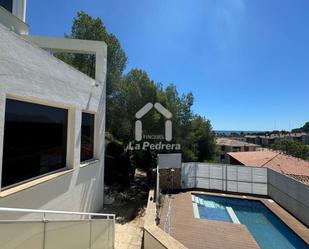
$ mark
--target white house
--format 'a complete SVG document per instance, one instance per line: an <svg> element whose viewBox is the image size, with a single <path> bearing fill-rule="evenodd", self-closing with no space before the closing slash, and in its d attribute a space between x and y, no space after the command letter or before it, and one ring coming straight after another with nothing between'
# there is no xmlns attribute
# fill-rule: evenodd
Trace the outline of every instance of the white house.
<svg viewBox="0 0 309 249"><path fill-rule="evenodd" d="M105 121L105 85L107 48L105 42L62 39L57 39L45 37L32 37L28 35L28 26L25 21L26 0L7 0L0 2L0 207L6 207L40 209L91 212L99 211L103 207L104 173L104 143ZM96 54L96 79L91 78L54 57L46 50ZM6 219L11 218L17 219L21 218L23 214L13 215L4 214Z"/></svg>

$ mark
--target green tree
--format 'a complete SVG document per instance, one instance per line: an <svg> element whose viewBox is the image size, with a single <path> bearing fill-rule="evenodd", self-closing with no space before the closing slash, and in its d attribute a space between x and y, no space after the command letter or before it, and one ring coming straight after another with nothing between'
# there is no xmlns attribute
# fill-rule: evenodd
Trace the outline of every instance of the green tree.
<svg viewBox="0 0 309 249"><path fill-rule="evenodd" d="M117 96L113 100L111 104L110 122L111 122L109 129L112 134L118 139L120 139L126 143L134 139L134 135L135 113L146 104L149 102L153 103L157 102L157 94L159 90L159 87L154 81L150 80L146 72L142 70L136 69L132 69L128 74L124 76L118 87ZM157 113L152 111L143 118L143 128L150 131L154 132L157 122L160 118Z"/></svg>
<svg viewBox="0 0 309 249"><path fill-rule="evenodd" d="M272 149L277 150L283 151L285 153L292 156L300 158L305 160L309 160L309 146L301 142L285 139L283 140L279 140L274 143L271 147Z"/></svg>
<svg viewBox="0 0 309 249"><path fill-rule="evenodd" d="M115 108L113 104L114 100L117 96L123 73L127 63L127 57L118 40L115 35L108 33L101 19L99 18L94 18L82 11L79 11L73 21L72 29L70 34L65 34L65 38L104 41L107 45L107 65L106 88L106 113L112 113ZM62 53L55 53L54 55L84 73L93 78L95 77L95 56L93 55ZM111 125L111 115L106 115L106 128L109 132Z"/></svg>
<svg viewBox="0 0 309 249"><path fill-rule="evenodd" d="M65 34L66 38L89 40L104 41L107 45L107 96L110 96L114 91L115 87L121 78L123 72L126 66L127 62L127 57L125 53L120 44L119 40L112 34L108 33L101 19L99 18L94 18L82 11L79 11L73 21L72 29L70 34ZM95 56L93 55L76 54L62 53L55 53L55 56L63 60L69 64L93 78L95 77Z"/></svg>
<svg viewBox="0 0 309 249"><path fill-rule="evenodd" d="M195 145L195 155L197 156L196 160L201 162L205 161L209 161L213 160L213 158L216 152L215 135L215 134L212 129L212 127L210 121L200 116L196 116L192 122L192 126L191 128L193 136L192 135L193 141L189 141L194 145Z"/></svg>
<svg viewBox="0 0 309 249"><path fill-rule="evenodd" d="M160 83L157 83L150 79L146 71L138 69L133 69L124 75L123 73L127 63L127 57L120 44L119 40L112 34L108 33L101 19L91 17L81 10L74 19L73 22L71 33L64 36L68 38L105 41L107 45L108 52L107 63L107 80L106 127L109 140L112 141L116 140L125 146L128 142L134 140L134 135L135 113L148 102L154 103L159 102L173 113L173 143L179 143L182 147L183 158L187 161L203 161L212 159L215 149L214 134L209 120L194 115L192 108L194 102L194 98L192 93L180 95L175 85L171 84L164 89ZM87 55L63 53L55 53L55 56L63 60L91 77L95 77L95 57L92 55ZM164 134L164 118L153 109L143 119L143 130L148 134Z"/></svg>
<svg viewBox="0 0 309 249"><path fill-rule="evenodd" d="M291 131L297 133L300 132L309 132L309 122L306 122L303 127L294 129Z"/></svg>
<svg viewBox="0 0 309 249"><path fill-rule="evenodd" d="M309 122L306 122L304 126L301 128L303 132L309 132Z"/></svg>

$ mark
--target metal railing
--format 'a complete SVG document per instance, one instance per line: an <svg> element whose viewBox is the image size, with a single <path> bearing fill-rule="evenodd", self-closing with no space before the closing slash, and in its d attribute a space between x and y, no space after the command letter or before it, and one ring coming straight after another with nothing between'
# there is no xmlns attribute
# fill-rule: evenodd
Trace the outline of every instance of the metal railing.
<svg viewBox="0 0 309 249"><path fill-rule="evenodd" d="M170 237L171 229L171 224L172 208L172 200L173 198L171 194L169 194L168 197L168 208L164 224L164 230Z"/></svg>
<svg viewBox="0 0 309 249"><path fill-rule="evenodd" d="M50 210L30 209L16 208L12 208L0 207L0 212L10 212L29 213L37 213L42 214L42 221L46 220L46 214L68 215L76 215L85 216L89 218L87 219L92 219L92 216L99 217L105 217L105 219L111 220L115 220L115 214L110 214L96 213L80 212L62 211ZM1 223L4 220L0 220Z"/></svg>
<svg viewBox="0 0 309 249"><path fill-rule="evenodd" d="M113 249L115 244L115 237L114 233L115 225L115 215L111 214L79 212L48 210L13 208L0 207L0 213L4 213L3 217L10 217L9 213L39 214L40 216L35 219L30 220L22 219L14 219L0 220L0 228L1 232L0 237L0 242L1 248L6 249L20 248L29 249L39 249L50 248L54 249L65 248L72 248L93 249L100 248ZM47 215L56 215L56 218L47 218ZM78 219L71 217L80 216Z"/></svg>

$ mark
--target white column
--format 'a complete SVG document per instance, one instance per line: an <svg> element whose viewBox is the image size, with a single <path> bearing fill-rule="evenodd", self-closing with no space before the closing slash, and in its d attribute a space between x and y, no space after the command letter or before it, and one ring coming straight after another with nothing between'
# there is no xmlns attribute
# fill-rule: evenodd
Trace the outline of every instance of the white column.
<svg viewBox="0 0 309 249"><path fill-rule="evenodd" d="M97 53L94 55L96 56L95 73L95 80L99 82L101 84L105 84L105 79L107 68L107 47L102 45L102 49L100 46L100 50L95 52Z"/></svg>
<svg viewBox="0 0 309 249"><path fill-rule="evenodd" d="M81 130L81 109L73 108L69 110L68 116L68 120L67 141L67 167L71 169L79 168L80 166L80 152Z"/></svg>
<svg viewBox="0 0 309 249"><path fill-rule="evenodd" d="M18 1L17 10L17 17L23 21L24 23L26 20L26 0L20 0ZM16 6L16 3L14 3L12 4ZM16 1L17 0L13 1L16 2Z"/></svg>
<svg viewBox="0 0 309 249"><path fill-rule="evenodd" d="M95 143L94 154L95 158L100 160L103 167L104 163L105 143L105 122L106 108L105 104L106 98L106 85L104 81L104 86L102 90L102 93L98 108L97 115L96 113L95 128L95 138L94 145Z"/></svg>
<svg viewBox="0 0 309 249"><path fill-rule="evenodd" d="M2 171L2 165L3 159L2 161L3 153L3 145L4 133L5 115L5 94L4 92L0 92L0 192L1 190Z"/></svg>

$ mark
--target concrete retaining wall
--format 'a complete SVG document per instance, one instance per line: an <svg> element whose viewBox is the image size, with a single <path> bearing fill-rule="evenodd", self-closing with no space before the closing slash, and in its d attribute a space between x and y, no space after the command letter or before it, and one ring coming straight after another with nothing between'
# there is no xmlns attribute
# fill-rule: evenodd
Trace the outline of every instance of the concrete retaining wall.
<svg viewBox="0 0 309 249"><path fill-rule="evenodd" d="M163 245L153 236L152 235L148 230L145 230L144 235L144 249L165 249L167 248Z"/></svg>
<svg viewBox="0 0 309 249"><path fill-rule="evenodd" d="M268 172L268 195L274 200L291 213L309 227L309 186L295 180L291 178L281 174L269 169Z"/></svg>

